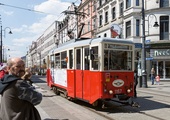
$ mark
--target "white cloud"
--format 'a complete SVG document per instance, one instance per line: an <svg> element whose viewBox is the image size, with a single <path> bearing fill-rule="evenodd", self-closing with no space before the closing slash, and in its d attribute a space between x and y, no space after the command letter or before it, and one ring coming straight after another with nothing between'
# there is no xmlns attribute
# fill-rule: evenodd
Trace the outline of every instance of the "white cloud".
<svg viewBox="0 0 170 120"><path fill-rule="evenodd" d="M24 26L26 27L22 26L21 28L15 29L13 29L17 32L25 32L23 31L27 32L40 35L56 20L63 20L64 16L65 15L61 13L68 8L71 4L71 3L66 2L62 2L58 0L49 0L45 2L44 2L39 5L36 5L34 8L34 10L39 11L41 11L45 13L51 13L49 14L48 14L44 17L40 18L39 21L37 21L30 26Z"/></svg>
<svg viewBox="0 0 170 120"><path fill-rule="evenodd" d="M61 14L61 12L62 12L68 8L69 5L70 7L71 3L69 2L62 2L59 0L49 0L45 2L44 2L39 5L37 5L33 8L38 11L42 11L46 13L49 13L57 15Z"/></svg>
<svg viewBox="0 0 170 120"><path fill-rule="evenodd" d="M20 33L22 32L23 34L28 28L28 26L26 25L22 25L22 27L18 28L14 28L12 31Z"/></svg>
<svg viewBox="0 0 170 120"><path fill-rule="evenodd" d="M26 37L14 39L12 40L13 44L13 45L18 46L22 46L20 45L24 46L27 45L24 43L31 43L33 40L34 42L37 37L36 35L34 36Z"/></svg>
<svg viewBox="0 0 170 120"><path fill-rule="evenodd" d="M37 11L41 11L45 13L51 13L46 15L48 16L46 16L43 18L42 18L38 21L34 23L29 27L29 31L33 33L38 34L43 33L43 30L44 32L46 28L52 24L55 20L60 21L58 20L63 20L64 15L61 13L64 11L72 4L67 2L62 2L59 0L49 0L45 2L44 2L39 5L37 5L33 8Z"/></svg>
<svg viewBox="0 0 170 120"><path fill-rule="evenodd" d="M1 10L5 15L9 16L13 15L14 12L13 11L9 11Z"/></svg>
<svg viewBox="0 0 170 120"><path fill-rule="evenodd" d="M38 5L34 6L34 10L37 11L41 11L45 13L51 13L49 14L45 14L41 15L41 19L39 16L38 21L36 21L29 26L27 25L21 25L21 27L19 28L14 28L12 29L13 33L18 34L19 37L15 38L14 37L11 41L13 45L10 46L11 52L10 50L10 55L13 56L22 56L26 55L26 50L27 52L28 48L32 43L32 41L36 41L39 36L42 35L45 30L56 20L63 20L64 16L65 15L61 13L66 10L71 4L71 2L61 2L61 0L48 0ZM13 13L12 11L11 14ZM37 17L36 15L35 17ZM43 16L45 17L42 17Z"/></svg>

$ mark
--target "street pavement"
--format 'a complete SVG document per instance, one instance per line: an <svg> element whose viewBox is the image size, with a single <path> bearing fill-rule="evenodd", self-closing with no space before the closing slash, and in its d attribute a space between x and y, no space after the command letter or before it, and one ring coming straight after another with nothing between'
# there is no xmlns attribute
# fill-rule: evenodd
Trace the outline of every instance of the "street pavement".
<svg viewBox="0 0 170 120"><path fill-rule="evenodd" d="M104 111L96 111L100 113L101 114L96 114L96 113L87 109L79 104L77 104L73 102L71 102L64 98L60 96L55 95L51 89L47 86L46 81L46 77L44 76L40 76L36 75L38 76L33 76L34 85L38 91L39 91L43 94L43 98L42 102L38 105L36 107L38 110L41 116L42 120L169 120L170 112L170 81L160 81L160 85L151 85L151 81L147 81L148 88L137 87L137 96L139 97L132 99L136 102L141 106L138 108L134 108L130 106L124 106L117 108L112 112ZM106 118L105 116L108 116L113 119ZM129 112L126 111L129 110ZM126 109L125 111L123 110ZM102 114L103 116L100 115Z"/></svg>
<svg viewBox="0 0 170 120"><path fill-rule="evenodd" d="M123 107L133 111L138 111L135 113L131 114L127 113L117 112L114 114L105 112L101 112L102 114L110 116L114 120L169 120L170 112L170 81L160 81L160 84L151 85L151 81L149 79L147 82L147 88L137 87L137 98L133 99L136 102L140 105L140 108L135 108L128 106ZM39 111L43 120L103 120L107 119L101 116L83 108L79 105L73 103L59 96L57 96L51 91L47 91L41 88L36 87L38 88L44 96L43 100L41 104L36 107ZM41 79L45 81L45 75L43 78L42 75L40 79Z"/></svg>

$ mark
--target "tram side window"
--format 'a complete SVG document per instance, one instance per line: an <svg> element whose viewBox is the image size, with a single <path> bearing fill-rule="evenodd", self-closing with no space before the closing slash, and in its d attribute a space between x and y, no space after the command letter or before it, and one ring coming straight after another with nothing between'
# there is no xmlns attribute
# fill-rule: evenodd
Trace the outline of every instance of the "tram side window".
<svg viewBox="0 0 170 120"><path fill-rule="evenodd" d="M81 69L81 51L82 50L78 49L76 51L76 69Z"/></svg>
<svg viewBox="0 0 170 120"><path fill-rule="evenodd" d="M110 69L111 65L112 67L112 62L114 62L114 60L111 60L110 51L106 50L104 52L104 70L106 70Z"/></svg>
<svg viewBox="0 0 170 120"><path fill-rule="evenodd" d="M127 52L127 70L132 70L132 52Z"/></svg>
<svg viewBox="0 0 170 120"><path fill-rule="evenodd" d="M85 48L85 52L84 63L84 68L85 70L89 70L89 48Z"/></svg>
<svg viewBox="0 0 170 120"><path fill-rule="evenodd" d="M53 68L54 68L54 55L51 55L50 58L50 67Z"/></svg>
<svg viewBox="0 0 170 120"><path fill-rule="evenodd" d="M67 52L65 51L63 52L61 52L61 68L67 68Z"/></svg>
<svg viewBox="0 0 170 120"><path fill-rule="evenodd" d="M73 69L73 50L69 50L69 69Z"/></svg>
<svg viewBox="0 0 170 120"><path fill-rule="evenodd" d="M56 68L60 68L60 53L56 53L58 54L55 54L55 58Z"/></svg>
<svg viewBox="0 0 170 120"><path fill-rule="evenodd" d="M94 58L94 60L92 62L92 66L93 70L98 70L99 61L98 58L98 46L94 47L92 47Z"/></svg>

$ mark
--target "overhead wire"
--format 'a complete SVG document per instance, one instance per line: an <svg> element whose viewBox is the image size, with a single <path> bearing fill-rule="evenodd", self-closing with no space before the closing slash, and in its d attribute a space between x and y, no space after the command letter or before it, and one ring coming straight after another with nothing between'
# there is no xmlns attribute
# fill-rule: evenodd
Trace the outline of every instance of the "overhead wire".
<svg viewBox="0 0 170 120"><path fill-rule="evenodd" d="M20 7L7 4L1 3L0 2L0 6L5 6L15 8L29 11L34 12L35 12L43 14L49 14L54 15L56 14L48 13L44 12L31 9L27 8ZM62 17L63 13L61 13L61 15L56 19L58 20ZM78 2L80 0L76 0L74 3Z"/></svg>
<svg viewBox="0 0 170 120"><path fill-rule="evenodd" d="M1 5L14 8L25 10L35 12L46 14L50 14L51 13L47 13L40 11L38 11L31 9L21 7L10 5L5 4L1 3L0 4Z"/></svg>

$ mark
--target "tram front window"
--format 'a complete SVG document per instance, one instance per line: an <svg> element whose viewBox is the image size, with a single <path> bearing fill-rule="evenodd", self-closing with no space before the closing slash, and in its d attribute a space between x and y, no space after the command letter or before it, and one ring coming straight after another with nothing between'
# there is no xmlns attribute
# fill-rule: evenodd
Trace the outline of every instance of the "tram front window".
<svg viewBox="0 0 170 120"><path fill-rule="evenodd" d="M132 70L132 52L130 51L125 51L109 50L105 50L104 53L104 69L107 70Z"/></svg>

